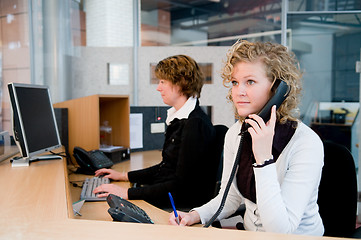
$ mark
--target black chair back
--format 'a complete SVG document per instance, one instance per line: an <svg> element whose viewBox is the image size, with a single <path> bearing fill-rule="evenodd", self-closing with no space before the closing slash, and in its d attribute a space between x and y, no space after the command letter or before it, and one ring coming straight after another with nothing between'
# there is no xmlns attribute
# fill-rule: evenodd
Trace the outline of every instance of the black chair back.
<svg viewBox="0 0 361 240"><path fill-rule="evenodd" d="M357 180L355 166L353 158L349 150L345 146L328 141L324 141L324 166L322 172L321 180L319 188L318 198L319 212L325 228L324 236L341 237L351 237L355 230L357 206Z"/></svg>
<svg viewBox="0 0 361 240"><path fill-rule="evenodd" d="M225 135L229 128L224 125L215 125L216 133L216 152L219 153L220 158L219 165L216 178L216 183L214 196L216 196L218 194L220 187L222 174L223 168L223 155L224 141Z"/></svg>

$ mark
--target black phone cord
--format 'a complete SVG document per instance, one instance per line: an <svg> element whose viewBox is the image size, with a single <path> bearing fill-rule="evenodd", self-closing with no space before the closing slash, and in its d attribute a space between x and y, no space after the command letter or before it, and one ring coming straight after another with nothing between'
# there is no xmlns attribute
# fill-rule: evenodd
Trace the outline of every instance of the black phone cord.
<svg viewBox="0 0 361 240"><path fill-rule="evenodd" d="M240 159L242 150L242 146L244 137L244 134L248 131L242 131L241 133L241 137L239 146L234 164L232 169L231 174L227 183L221 202L219 207L215 214L211 217L211 219L203 226L206 228L208 228L215 220L219 215L223 209L227 196L227 195L229 191L238 166Z"/></svg>

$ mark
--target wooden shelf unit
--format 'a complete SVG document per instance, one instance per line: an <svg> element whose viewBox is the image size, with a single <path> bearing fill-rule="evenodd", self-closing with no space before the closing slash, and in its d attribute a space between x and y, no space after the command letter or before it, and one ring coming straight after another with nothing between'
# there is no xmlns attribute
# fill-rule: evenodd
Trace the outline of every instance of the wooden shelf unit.
<svg viewBox="0 0 361 240"><path fill-rule="evenodd" d="M68 108L68 114L69 152L72 157L74 147L77 146L81 147L88 151L100 148L100 125L106 120L112 128L112 142L114 146L122 146L126 148L130 148L129 114L130 116L129 97L124 95L92 95L85 97L70 100L53 104L55 108Z"/></svg>

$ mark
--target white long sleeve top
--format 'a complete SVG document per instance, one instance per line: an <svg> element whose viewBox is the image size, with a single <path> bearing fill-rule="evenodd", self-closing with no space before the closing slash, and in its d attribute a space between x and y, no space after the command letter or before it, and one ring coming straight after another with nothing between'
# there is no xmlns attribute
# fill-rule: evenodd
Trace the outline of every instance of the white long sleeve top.
<svg viewBox="0 0 361 240"><path fill-rule="evenodd" d="M260 168L253 168L255 176L257 205L249 200L244 198L238 190L236 177L234 178L223 210L218 217L218 220L228 217L236 211L243 202L246 207L244 219L245 230L310 235L323 235L324 229L322 221L318 211L317 199L318 195L318 190L323 164L323 145L321 140L311 129L301 122L299 122L295 133L278 158L276 162ZM225 137L224 152L224 161L221 188L218 195L208 203L194 210L198 212L201 218L201 222L205 224L217 210L219 206L235 160L240 140L239 132L242 124L238 121L229 129Z"/></svg>

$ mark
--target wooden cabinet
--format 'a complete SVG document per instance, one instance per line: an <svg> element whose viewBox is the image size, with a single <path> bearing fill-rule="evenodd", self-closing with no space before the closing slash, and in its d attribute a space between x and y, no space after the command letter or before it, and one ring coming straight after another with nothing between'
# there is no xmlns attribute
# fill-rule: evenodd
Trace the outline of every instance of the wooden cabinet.
<svg viewBox="0 0 361 240"><path fill-rule="evenodd" d="M112 128L112 142L114 146L122 146L126 148L130 147L129 117L130 113L129 100L129 96L119 95L93 95L89 96L53 104L55 108L68 108L69 153L72 157L74 147L77 146L81 147L88 151L100 148L100 125L106 120Z"/></svg>

